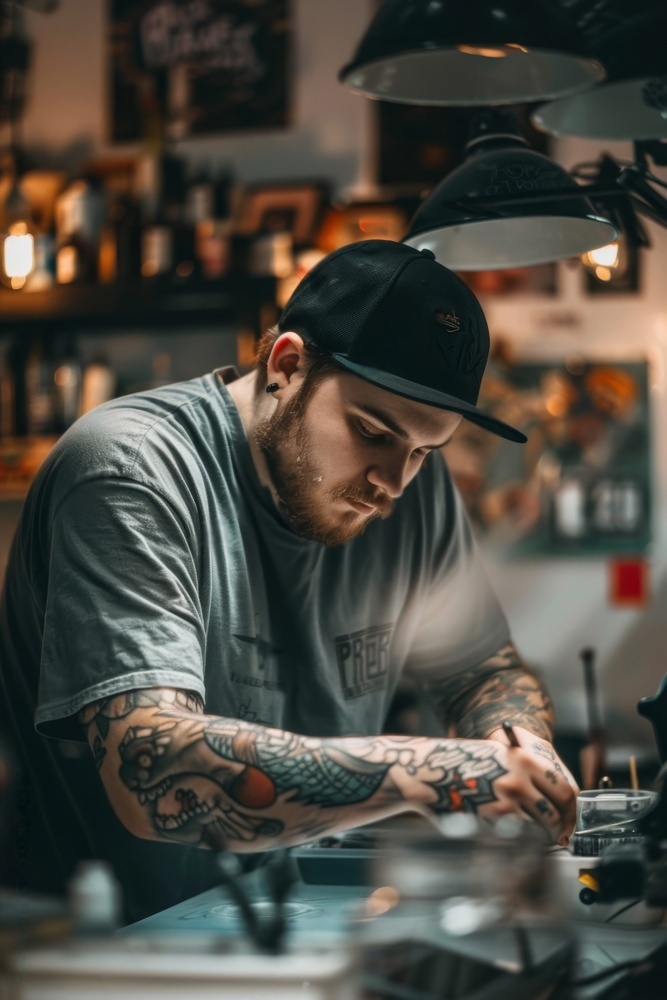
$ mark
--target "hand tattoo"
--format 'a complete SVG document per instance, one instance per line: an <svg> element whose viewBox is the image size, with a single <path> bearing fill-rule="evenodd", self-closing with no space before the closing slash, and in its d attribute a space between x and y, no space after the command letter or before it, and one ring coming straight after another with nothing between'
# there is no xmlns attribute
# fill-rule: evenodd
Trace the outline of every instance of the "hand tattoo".
<svg viewBox="0 0 667 1000"><path fill-rule="evenodd" d="M437 777L425 778L426 783L432 786L437 795L437 802L433 807L436 812L454 812L459 811L476 812L480 805L496 800L493 784L496 779L507 773L494 757L498 748L490 743L476 742L471 743L455 742L449 743L440 750L435 750L427 756L425 764L431 771L436 772Z"/></svg>

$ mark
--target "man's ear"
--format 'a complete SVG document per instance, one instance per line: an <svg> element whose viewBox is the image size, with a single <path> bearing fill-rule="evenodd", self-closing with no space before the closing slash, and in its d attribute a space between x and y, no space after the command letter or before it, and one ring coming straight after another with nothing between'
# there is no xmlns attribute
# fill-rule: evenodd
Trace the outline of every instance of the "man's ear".
<svg viewBox="0 0 667 1000"><path fill-rule="evenodd" d="M304 342L299 334L292 332L285 332L278 337L274 344L267 362L267 383L277 383L280 388L284 388L303 365L304 349Z"/></svg>

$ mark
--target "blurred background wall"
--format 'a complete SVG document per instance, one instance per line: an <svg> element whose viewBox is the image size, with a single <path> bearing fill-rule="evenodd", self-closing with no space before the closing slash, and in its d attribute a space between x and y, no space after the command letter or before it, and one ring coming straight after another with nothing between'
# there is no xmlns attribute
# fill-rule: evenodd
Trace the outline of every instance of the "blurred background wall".
<svg viewBox="0 0 667 1000"><path fill-rule="evenodd" d="M646 608L622 608L609 605L608 557L513 559L487 546L490 573L509 617L518 646L529 661L543 671L550 684L562 729L584 731L585 716L579 651L583 645L597 648L606 718L612 743L653 745L649 727L633 711L638 697L654 693L665 670L667 565L667 301L667 231L649 225L653 247L643 254L641 288L634 294L600 297L586 294L581 269L557 264L557 295L526 294L482 297L494 338L501 337L528 359L552 361L580 351L593 358L649 359L654 509L653 540L648 554L652 599ZM228 167L244 182L327 178L338 197L366 197L373 192L377 147L375 107L338 84L336 77L370 19L372 4L361 0L294 0L294 38L292 126L279 131L188 139L178 152L195 165ZM136 147L110 147L107 142L104 0L63 0L57 12L49 17L27 12L28 29L35 46L30 99L22 130L24 144L74 172L85 159L99 154L132 152ZM214 324L183 341L172 331L106 337L106 349L112 357L169 352L172 378L186 378L220 364L236 362L234 330ZM550 153L566 167L596 157L603 147L621 158L629 154L626 144L554 139ZM21 502L0 503L0 555L4 559ZM92 352L82 336L82 351Z"/></svg>

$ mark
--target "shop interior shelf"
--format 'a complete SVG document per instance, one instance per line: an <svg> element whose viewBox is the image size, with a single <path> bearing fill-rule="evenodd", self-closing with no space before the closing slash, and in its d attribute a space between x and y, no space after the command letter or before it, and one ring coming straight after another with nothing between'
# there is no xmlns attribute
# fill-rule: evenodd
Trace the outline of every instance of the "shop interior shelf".
<svg viewBox="0 0 667 1000"><path fill-rule="evenodd" d="M0 289L0 332L11 333L18 329L59 329L86 326L91 332L97 329L114 329L191 324L201 325L243 318L252 319L263 303L271 302L275 294L274 278L240 276L219 281L184 285L154 284L140 282L124 284L56 286L39 291Z"/></svg>

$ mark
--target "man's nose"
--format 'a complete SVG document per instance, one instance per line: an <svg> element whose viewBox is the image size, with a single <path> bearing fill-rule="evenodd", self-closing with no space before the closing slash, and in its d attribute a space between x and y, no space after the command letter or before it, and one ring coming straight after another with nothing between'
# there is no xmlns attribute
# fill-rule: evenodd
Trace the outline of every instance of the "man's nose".
<svg viewBox="0 0 667 1000"><path fill-rule="evenodd" d="M399 461L385 462L370 467L367 473L367 481L382 490L390 499L394 500L399 498L412 477L409 473L407 463Z"/></svg>

